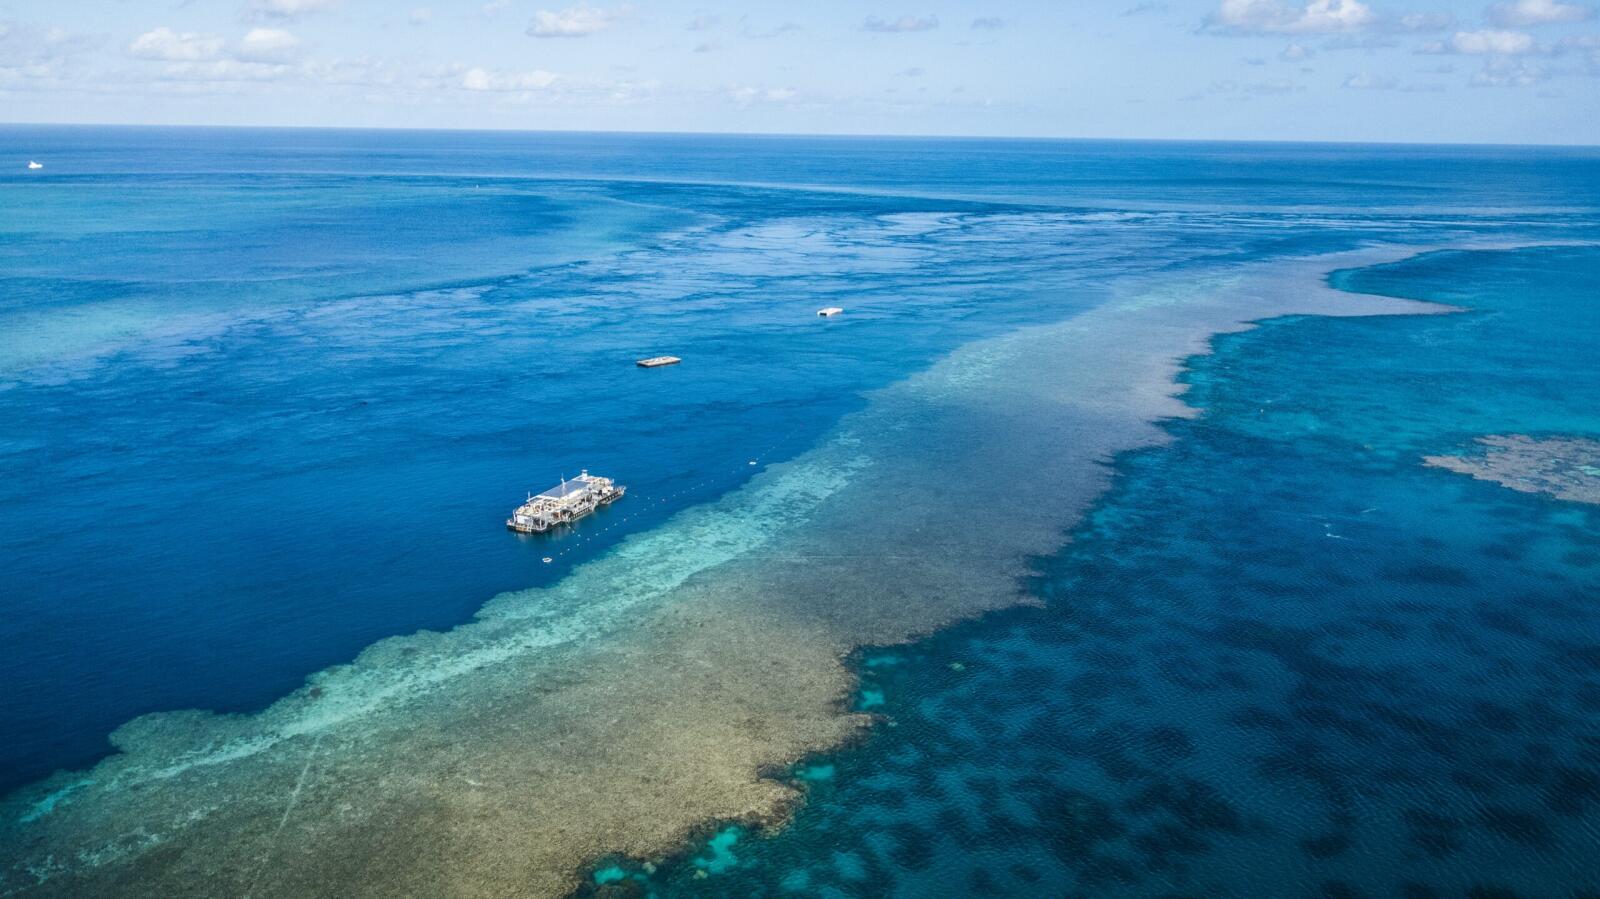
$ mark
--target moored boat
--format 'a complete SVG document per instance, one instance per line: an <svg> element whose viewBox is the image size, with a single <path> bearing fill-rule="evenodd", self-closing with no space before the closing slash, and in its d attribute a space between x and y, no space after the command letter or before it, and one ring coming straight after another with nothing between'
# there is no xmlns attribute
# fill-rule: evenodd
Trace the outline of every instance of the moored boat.
<svg viewBox="0 0 1600 899"><path fill-rule="evenodd" d="M556 486L536 495L529 495L527 502L517 508L506 522L508 528L519 533L544 533L559 525L570 523L623 496L626 488L609 478L594 476L584 470L578 478L569 481L564 479Z"/></svg>

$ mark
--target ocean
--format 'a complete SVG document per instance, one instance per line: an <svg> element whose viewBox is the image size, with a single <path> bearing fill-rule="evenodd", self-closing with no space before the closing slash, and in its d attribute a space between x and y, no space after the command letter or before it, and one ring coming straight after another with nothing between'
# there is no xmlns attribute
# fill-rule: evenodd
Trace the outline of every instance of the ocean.
<svg viewBox="0 0 1600 899"><path fill-rule="evenodd" d="M665 895L1462 895L1575 895L1600 888L1591 860L1600 846L1600 511L1424 464L1425 456L1474 454L1485 435L1600 440L1600 151L1565 149L3 126L0 190L0 782L0 895L169 894L220 881L251 895L627 891ZM558 535L518 538L502 522L525 495L585 469L619 479L629 497ZM633 360L667 352L684 364L646 372Z"/></svg>

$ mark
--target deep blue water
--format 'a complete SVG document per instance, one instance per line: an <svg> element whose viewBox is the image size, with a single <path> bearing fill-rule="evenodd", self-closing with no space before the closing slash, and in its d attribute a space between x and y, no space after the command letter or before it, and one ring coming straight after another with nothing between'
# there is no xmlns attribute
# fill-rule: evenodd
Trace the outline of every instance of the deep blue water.
<svg viewBox="0 0 1600 899"><path fill-rule="evenodd" d="M636 862L601 866L598 880L633 879L660 895L992 896L1003 895L1581 896L1600 887L1600 508L1520 493L1420 465L1422 455L1457 452L1482 433L1600 435L1600 248L1438 253L1334 277L1344 288L1453 303L1471 310L1459 316L1282 320L1220 341L1215 355L1194 359L1187 379L1203 418L1169 424L1176 443L1118 459L1116 487L1034 585L1049 607L1003 613L908 648L864 652L862 703L892 720L862 747L808 762L796 770L810 797L787 832L765 839L734 827L648 877Z"/></svg>
<svg viewBox="0 0 1600 899"><path fill-rule="evenodd" d="M461 623L495 592L550 582L605 547L804 449L874 388L907 376L965 342L1084 310L1122 277L1160 278L1385 242L1594 240L1600 205L1600 155L1595 150L9 127L0 128L0 790L95 760L116 726L150 710L259 708L380 637ZM1480 311L1452 319L1280 323L1228 341L1192 374L1206 419L1174 425L1176 447L1122 459L1118 491L1037 586L1054 604L965 627L864 669L900 726L840 759L795 828L721 883L729 892L774 887L840 852L857 852L868 895L894 882L980 885L969 855L1005 890L1024 891L1029 876L1081 879L1084 847L1116 855L1148 877L1168 858L1192 871L1319 835L1368 846L1405 831L1391 793L1339 806L1363 753L1412 752L1431 726L1464 728L1482 701L1510 735L1472 744L1456 768L1496 767L1548 732L1551 752L1575 752L1583 676L1555 667L1575 692L1538 723L1518 717L1553 649L1515 628L1578 642L1591 621L1571 591L1594 588L1592 515L1415 466L1418 453L1455 450L1479 432L1594 433L1594 251L1438 257L1348 278L1361 288L1445 298ZM1158 790L1146 817L1171 814L1172 790L1213 791L1241 822L1261 812L1239 796L1295 782L1296 827L1203 827L1198 850L1166 830L1144 857L1127 804L1135 787ZM500 525L522 494L584 467L620 478L634 491L625 504L556 539L519 540ZM939 800L941 777L980 754L986 765L969 790L1010 795L1006 820L944 827L973 804ZM1428 635L1453 626L1529 673L1490 678L1474 656L1428 644ZM1278 688L1297 677L1341 684L1302 716ZM1309 775L1246 774L1285 746L1316 770ZM1428 657L1441 667L1436 681L1361 675ZM1516 842L1458 808L1453 839ZM1323 730L1358 713L1379 734L1345 746ZM1414 764L1447 812L1453 793L1426 756ZM632 360L668 351L687 360L675 369L640 372ZM1532 788L1493 807L1541 815ZM1339 649L1296 636L1319 627L1341 634ZM1496 610L1494 599L1529 594L1540 601ZM1193 712L1195 696L1217 698L1210 719ZM1406 620L1396 589L1426 608ZM846 306L845 318L817 321L824 305Z"/></svg>

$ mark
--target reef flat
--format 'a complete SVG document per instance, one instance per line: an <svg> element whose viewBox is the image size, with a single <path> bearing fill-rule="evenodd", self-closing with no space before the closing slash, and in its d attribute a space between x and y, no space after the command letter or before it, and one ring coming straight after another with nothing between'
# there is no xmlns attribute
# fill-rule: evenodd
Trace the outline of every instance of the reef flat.
<svg viewBox="0 0 1600 899"><path fill-rule="evenodd" d="M1457 455L1434 455L1423 458L1425 464L1495 483L1520 492L1542 494L1573 502L1600 504L1600 440L1557 437L1541 439L1525 435L1513 434L1480 436L1476 442L1484 448L1481 453Z"/></svg>
<svg viewBox="0 0 1600 899"><path fill-rule="evenodd" d="M136 719L112 735L119 752L88 772L59 774L0 803L0 896L558 896L576 887L583 866L604 855L660 856L712 821L780 822L799 797L794 788L766 775L804 755L842 743L872 721L849 706L854 680L840 660L860 645L904 642L960 619L1030 601L1020 582L1108 485L1113 455L1169 439L1156 421L1193 414L1174 378L1183 359L1206 350L1211 337L1277 316L1427 313L1449 307L1334 291L1322 279L1329 268L1371 264L1405 254L1388 249L1130 284L1115 299L1073 319L967 345L920 374L877 392L820 444L713 503L687 510L656 530L636 535L552 587L500 595L467 626L384 640L257 715L159 714Z"/></svg>

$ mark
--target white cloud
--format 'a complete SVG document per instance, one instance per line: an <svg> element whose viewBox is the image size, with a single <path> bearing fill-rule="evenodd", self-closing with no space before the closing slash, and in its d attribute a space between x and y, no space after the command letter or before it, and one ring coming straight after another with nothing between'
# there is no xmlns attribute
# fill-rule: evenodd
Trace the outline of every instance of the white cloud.
<svg viewBox="0 0 1600 899"><path fill-rule="evenodd" d="M425 25L432 20L432 13L430 9L426 8L414 8L408 15L408 21L410 25L417 26Z"/></svg>
<svg viewBox="0 0 1600 899"><path fill-rule="evenodd" d="M1533 36L1525 32L1484 29L1470 32L1457 32L1448 39L1430 42L1419 48L1418 52L1426 54L1453 54L1476 55L1515 56L1544 52Z"/></svg>
<svg viewBox="0 0 1600 899"><path fill-rule="evenodd" d="M539 10L527 31L530 36L541 38L572 37L584 37L606 29L614 22L618 14L584 4L557 11Z"/></svg>
<svg viewBox="0 0 1600 899"><path fill-rule="evenodd" d="M998 17L981 17L971 20L970 29L975 30L997 30L1005 27L1005 20Z"/></svg>
<svg viewBox="0 0 1600 899"><path fill-rule="evenodd" d="M1542 69L1530 66L1519 60L1503 58L1493 58L1485 61L1483 68L1472 76L1470 84L1475 87L1528 87L1548 79L1548 73Z"/></svg>
<svg viewBox="0 0 1600 899"><path fill-rule="evenodd" d="M778 37L790 33L802 31L803 27L796 22L786 21L772 29L766 30L755 29L748 26L741 29L740 33L742 37L754 39L762 39Z"/></svg>
<svg viewBox="0 0 1600 899"><path fill-rule="evenodd" d="M1343 50L1365 50L1369 51L1397 47L1400 42L1392 37L1380 34L1372 34L1351 33L1330 36L1322 42L1321 49L1330 51Z"/></svg>
<svg viewBox="0 0 1600 899"><path fill-rule="evenodd" d="M133 40L127 48L129 55L140 59L166 61L197 61L215 59L221 52L225 42L220 36L195 32L175 32L170 27L162 26L140 35Z"/></svg>
<svg viewBox="0 0 1600 899"><path fill-rule="evenodd" d="M306 77L324 84L337 85L357 85L365 87L384 86L393 86L404 79L391 62L371 58L356 58L306 62L299 67Z"/></svg>
<svg viewBox="0 0 1600 899"><path fill-rule="evenodd" d="M1308 34L1347 32L1364 28L1376 22L1376 16L1362 0L1310 0L1304 4L1279 0L1222 0L1218 10L1206 18L1203 27L1207 30L1229 33L1263 33Z"/></svg>
<svg viewBox="0 0 1600 899"><path fill-rule="evenodd" d="M1397 91L1405 93L1438 93L1444 91L1444 86L1434 83L1402 83L1397 77L1386 75L1376 75L1364 72L1346 77L1341 86L1346 89L1390 91Z"/></svg>
<svg viewBox="0 0 1600 899"><path fill-rule="evenodd" d="M1410 32L1425 32L1446 30L1455 26L1456 20L1453 15L1446 13L1432 13L1415 12L1405 14L1392 21L1390 30Z"/></svg>
<svg viewBox="0 0 1600 899"><path fill-rule="evenodd" d="M555 83L558 76L548 71L538 70L515 72L491 71L478 66L465 71L460 75L458 83L461 88L471 91L510 92L521 92L541 90Z"/></svg>
<svg viewBox="0 0 1600 899"><path fill-rule="evenodd" d="M904 16L894 19L886 19L876 16L868 16L863 23L862 29L869 32L890 33L905 33L931 31L939 27L939 19L933 15L926 16Z"/></svg>
<svg viewBox="0 0 1600 899"><path fill-rule="evenodd" d="M1273 96L1301 92L1306 88L1287 79L1282 78L1240 83L1232 80L1213 81L1208 88L1208 93L1244 99L1254 96Z"/></svg>
<svg viewBox="0 0 1600 899"><path fill-rule="evenodd" d="M1306 60L1315 55L1315 51L1301 44L1291 43L1282 51L1278 55L1279 59L1288 62L1298 62Z"/></svg>
<svg viewBox="0 0 1600 899"><path fill-rule="evenodd" d="M256 82L281 80L298 76L300 71L288 65L253 62L227 58L212 60L175 62L163 67L159 79L167 81L193 81L217 83L238 82Z"/></svg>
<svg viewBox="0 0 1600 899"><path fill-rule="evenodd" d="M706 14L698 14L687 24L686 28L691 31L704 31L714 29L721 21L721 17L716 15Z"/></svg>
<svg viewBox="0 0 1600 899"><path fill-rule="evenodd" d="M1472 32L1456 32L1451 39L1451 45L1457 52L1474 55L1490 54L1501 55L1518 55L1534 52L1538 47L1532 35L1522 32L1490 30L1480 30Z"/></svg>
<svg viewBox="0 0 1600 899"><path fill-rule="evenodd" d="M306 14L324 11L336 5L339 0L254 0L251 11L256 18L271 18L294 19Z"/></svg>
<svg viewBox="0 0 1600 899"><path fill-rule="evenodd" d="M728 90L727 95L733 102L740 106L747 106L757 103L770 102L777 103L786 102L794 99L798 96L798 92L791 88L757 88L749 86L739 86Z"/></svg>
<svg viewBox="0 0 1600 899"><path fill-rule="evenodd" d="M309 85L393 88L405 80L389 63L371 59L337 59L322 61L299 61L288 63L257 62L228 57L213 60L176 62L164 64L143 89L165 89L190 92L203 85L215 85L224 90L252 84L291 83Z"/></svg>
<svg viewBox="0 0 1600 899"><path fill-rule="evenodd" d="M290 62L299 55L302 43L296 36L284 30L265 27L252 28L235 44L230 45L222 36L195 32L176 32L164 25L140 35L127 46L128 55L137 59L186 65L169 67L166 71L179 77L187 77L197 73L202 77L208 77L207 72L216 72L220 80L237 80L242 71L238 64L253 65L257 64L276 65Z"/></svg>
<svg viewBox="0 0 1600 899"><path fill-rule="evenodd" d="M254 28L247 33L232 54L236 58L243 61L258 62L284 62L296 56L301 46L301 41L295 36L287 31L269 28Z"/></svg>
<svg viewBox="0 0 1600 899"><path fill-rule="evenodd" d="M1588 74L1592 76L1600 76L1600 35L1585 35L1583 36L1572 36L1562 39L1557 46L1557 51L1563 53L1571 52L1580 55L1588 70Z"/></svg>
<svg viewBox="0 0 1600 899"><path fill-rule="evenodd" d="M1374 75L1364 72L1349 76L1344 80L1341 86L1347 89L1380 90L1392 90L1399 87L1398 79L1392 76L1380 75Z"/></svg>
<svg viewBox="0 0 1600 899"><path fill-rule="evenodd" d="M13 78L50 79L62 77L67 69L100 45L99 39L71 33L59 28L42 28L25 22L0 20L0 76Z"/></svg>
<svg viewBox="0 0 1600 899"><path fill-rule="evenodd" d="M1515 2L1496 3L1489 8L1489 17L1495 24L1503 26L1528 26L1553 23L1568 23L1586 20L1592 16L1593 10L1586 6L1554 0L1515 0Z"/></svg>

